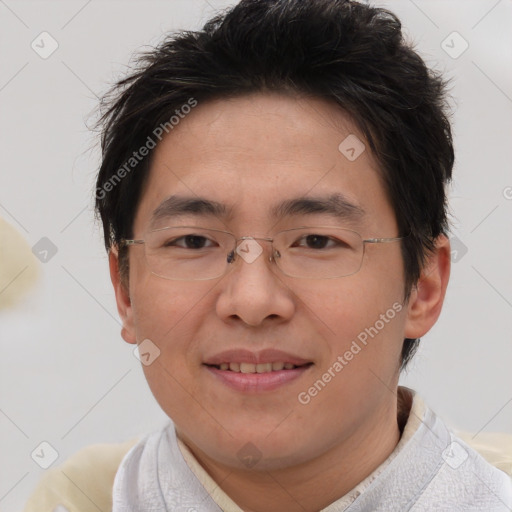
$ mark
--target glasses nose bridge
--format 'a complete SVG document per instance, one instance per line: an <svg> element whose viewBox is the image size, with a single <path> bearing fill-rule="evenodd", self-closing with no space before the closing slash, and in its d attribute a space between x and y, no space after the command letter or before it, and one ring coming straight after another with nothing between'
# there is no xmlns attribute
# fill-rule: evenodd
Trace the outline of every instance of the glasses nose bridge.
<svg viewBox="0 0 512 512"><path fill-rule="evenodd" d="M270 237L261 237L247 236L243 236L238 238L237 237L236 242L237 242L241 240L260 240L267 241L273 244L274 240L274 238Z"/></svg>
<svg viewBox="0 0 512 512"><path fill-rule="evenodd" d="M270 263L271 262L275 261L275 257L274 259L276 249L274 245L275 237L265 237L247 236L243 236L238 238L235 237L235 251L236 253L239 246L239 242L250 240L259 241L265 241L271 243L271 253L268 259Z"/></svg>

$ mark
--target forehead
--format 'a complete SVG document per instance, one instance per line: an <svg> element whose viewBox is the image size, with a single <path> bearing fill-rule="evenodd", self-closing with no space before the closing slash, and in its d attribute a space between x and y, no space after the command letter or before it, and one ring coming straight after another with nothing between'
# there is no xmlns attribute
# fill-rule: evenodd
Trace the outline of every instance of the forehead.
<svg viewBox="0 0 512 512"><path fill-rule="evenodd" d="M341 197L343 201L366 213L370 219L377 214L391 213L376 162L351 119L337 106L319 99L290 97L278 94L255 94L249 96L212 101L199 105L179 122L155 149L149 177L137 215L135 228L139 229L148 223L162 205L172 196L207 199L225 206L232 217L257 222L270 219L283 212L279 205L304 197L326 198ZM355 151L346 153L347 146ZM349 158L355 153L358 158Z"/></svg>

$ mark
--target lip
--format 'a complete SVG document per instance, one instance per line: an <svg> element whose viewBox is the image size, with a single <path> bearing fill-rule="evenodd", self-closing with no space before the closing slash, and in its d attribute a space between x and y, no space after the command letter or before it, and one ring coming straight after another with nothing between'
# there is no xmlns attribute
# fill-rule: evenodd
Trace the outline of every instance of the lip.
<svg viewBox="0 0 512 512"><path fill-rule="evenodd" d="M248 363L257 364L279 362L290 363L296 366L302 366L312 362L311 360L307 360L283 351L272 349L267 349L256 352L252 352L246 349L231 349L233 350L224 351L208 358L202 363L205 365L219 365L223 363ZM289 372L294 370L285 370Z"/></svg>
<svg viewBox="0 0 512 512"><path fill-rule="evenodd" d="M255 393L267 391L272 391L285 385L301 377L313 364L307 364L292 369L275 371L264 373L240 373L228 370L221 370L213 366L204 365L205 369L224 384L231 388L241 392L251 392ZM244 362L252 362L250 361L241 361ZM260 361L263 362L271 362L269 361Z"/></svg>

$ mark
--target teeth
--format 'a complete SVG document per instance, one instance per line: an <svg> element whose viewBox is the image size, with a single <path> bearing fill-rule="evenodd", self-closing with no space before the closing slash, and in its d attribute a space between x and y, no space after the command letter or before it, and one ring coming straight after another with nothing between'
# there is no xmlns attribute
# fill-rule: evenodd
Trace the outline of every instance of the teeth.
<svg viewBox="0 0 512 512"><path fill-rule="evenodd" d="M248 363L233 363L222 363L219 365L219 369L224 371L229 370L235 372L240 372L245 374L252 373L266 373L274 371L279 371L283 369L292 369L296 367L291 363L276 362L270 363L262 363L258 364Z"/></svg>
<svg viewBox="0 0 512 512"><path fill-rule="evenodd" d="M257 365L249 363L240 363L240 372L243 373L255 373L256 371L256 367Z"/></svg>
<svg viewBox="0 0 512 512"><path fill-rule="evenodd" d="M271 372L272 370L272 363L265 363L263 364L257 364L256 367L256 372L259 373L264 373Z"/></svg>

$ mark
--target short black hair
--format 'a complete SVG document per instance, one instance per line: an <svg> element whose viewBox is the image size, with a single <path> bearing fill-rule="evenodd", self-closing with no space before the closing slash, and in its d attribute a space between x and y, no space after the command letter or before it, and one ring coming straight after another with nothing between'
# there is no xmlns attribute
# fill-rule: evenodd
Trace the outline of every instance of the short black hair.
<svg viewBox="0 0 512 512"><path fill-rule="evenodd" d="M148 143L160 125L168 132L173 128L172 117L183 111L184 106L259 92L279 92L320 98L338 106L353 119L378 161L388 196L395 213L400 233L408 236L401 242L405 276L404 302L408 298L439 235L448 233L447 208L445 186L450 181L454 156L446 93L446 82L439 73L429 68L403 36L399 19L390 11L347 0L242 0L236 5L215 16L198 31L181 31L170 35L156 48L142 55L133 71L113 87L103 100L102 131L102 162L96 185L96 213L103 224L105 248L118 247L122 277L127 280L128 252L119 244L123 238L131 238L134 219L150 169L151 157L132 162L134 152ZM419 339L405 339L402 351L401 368L405 367L417 349Z"/></svg>

